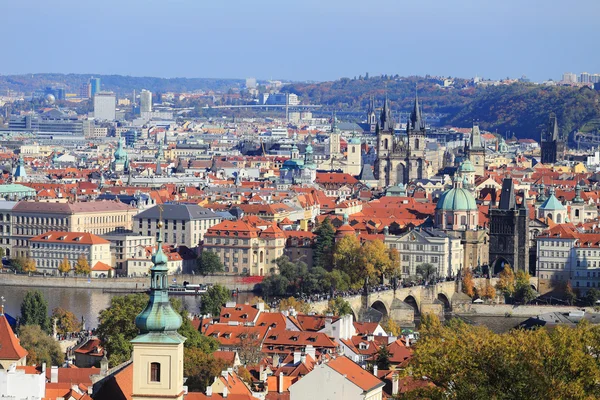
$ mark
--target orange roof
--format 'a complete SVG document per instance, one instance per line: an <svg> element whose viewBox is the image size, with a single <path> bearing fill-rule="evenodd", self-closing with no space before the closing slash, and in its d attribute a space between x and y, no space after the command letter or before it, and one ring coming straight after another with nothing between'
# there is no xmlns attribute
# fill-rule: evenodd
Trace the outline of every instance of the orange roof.
<svg viewBox="0 0 600 400"><path fill-rule="evenodd" d="M19 340L14 333L7 320L4 314L0 314L0 359L7 360L19 360L28 355L28 352L20 344Z"/></svg>
<svg viewBox="0 0 600 400"><path fill-rule="evenodd" d="M235 321L243 323L247 322L251 322L255 320L258 313L258 309L254 306L246 304L236 304L235 307L229 307L223 306L221 309L219 322L223 323L227 323L230 321Z"/></svg>
<svg viewBox="0 0 600 400"><path fill-rule="evenodd" d="M329 361L326 365L345 377L351 382L366 392L374 389L380 386L384 386L383 382L372 374L364 369L346 357L342 356Z"/></svg>
<svg viewBox="0 0 600 400"><path fill-rule="evenodd" d="M93 272L94 271L110 271L114 269L109 265L99 261L92 267Z"/></svg>
<svg viewBox="0 0 600 400"><path fill-rule="evenodd" d="M82 244L87 245L110 244L110 242L100 237L90 233L84 232L74 232L52 231L47 232L30 239L30 242L53 243L59 243Z"/></svg>

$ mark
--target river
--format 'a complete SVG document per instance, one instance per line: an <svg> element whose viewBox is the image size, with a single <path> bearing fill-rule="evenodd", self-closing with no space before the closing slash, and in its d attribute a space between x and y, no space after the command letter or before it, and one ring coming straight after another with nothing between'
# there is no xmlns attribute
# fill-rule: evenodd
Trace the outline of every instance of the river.
<svg viewBox="0 0 600 400"><path fill-rule="evenodd" d="M56 307L61 307L72 312L79 318L84 317L86 322L86 328L89 329L97 327L99 314L101 310L105 309L109 306L111 297L120 295L116 294L103 293L103 290L93 289L59 288L48 288L44 287L36 288L13 286L0 286L0 296L4 297L5 313L16 318L20 313L20 307L27 291L35 289L41 291L48 303L49 313ZM199 314L200 297L190 296L178 296L183 300L190 313ZM239 293L236 301L242 303L255 296L253 293Z"/></svg>

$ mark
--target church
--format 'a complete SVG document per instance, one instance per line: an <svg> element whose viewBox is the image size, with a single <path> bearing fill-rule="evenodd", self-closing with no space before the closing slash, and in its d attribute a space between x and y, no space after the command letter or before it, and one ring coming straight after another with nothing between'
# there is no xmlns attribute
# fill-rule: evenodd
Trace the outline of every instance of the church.
<svg viewBox="0 0 600 400"><path fill-rule="evenodd" d="M378 158L376 162L375 171L380 187L384 187L407 183L413 180L430 178L436 171L432 171L432 167L425 157L427 144L425 124L418 98L416 95L413 109L407 122L406 133L406 140L395 136L395 124L388 99L386 98L379 120L376 126ZM369 116L373 117L371 110Z"/></svg>
<svg viewBox="0 0 600 400"><path fill-rule="evenodd" d="M546 130L541 134L541 162L544 164L553 164L563 159L565 150L565 144L559 134L557 118L555 114L551 114Z"/></svg>

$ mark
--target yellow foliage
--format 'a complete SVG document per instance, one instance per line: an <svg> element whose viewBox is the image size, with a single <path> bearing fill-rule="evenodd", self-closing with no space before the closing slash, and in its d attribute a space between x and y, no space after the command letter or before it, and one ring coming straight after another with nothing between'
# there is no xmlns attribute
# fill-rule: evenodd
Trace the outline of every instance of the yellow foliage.
<svg viewBox="0 0 600 400"><path fill-rule="evenodd" d="M311 308L310 304L300 300L298 300L293 297L289 297L289 298L281 300L279 304L279 310L284 311L288 310L291 308L300 313L306 314L310 312Z"/></svg>

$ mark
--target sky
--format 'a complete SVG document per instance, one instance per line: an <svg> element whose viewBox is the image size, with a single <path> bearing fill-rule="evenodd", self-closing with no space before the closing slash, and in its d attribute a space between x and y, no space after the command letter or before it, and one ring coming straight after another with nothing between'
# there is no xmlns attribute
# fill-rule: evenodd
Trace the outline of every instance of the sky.
<svg viewBox="0 0 600 400"><path fill-rule="evenodd" d="M598 49L596 28L600 7L599 0L412 0L138 0L0 0L0 75L43 72L117 74L134 76L279 79L320 81L368 74L437 75L469 78L477 75L493 79L526 76L536 81L561 78L563 72L581 72L600 73L600 53Z"/></svg>

